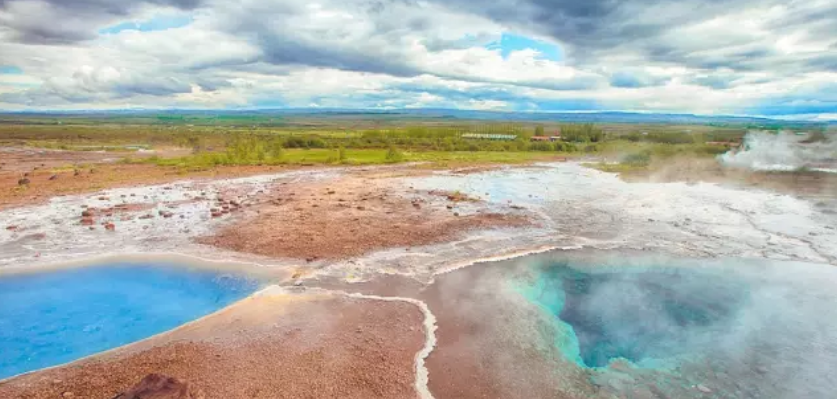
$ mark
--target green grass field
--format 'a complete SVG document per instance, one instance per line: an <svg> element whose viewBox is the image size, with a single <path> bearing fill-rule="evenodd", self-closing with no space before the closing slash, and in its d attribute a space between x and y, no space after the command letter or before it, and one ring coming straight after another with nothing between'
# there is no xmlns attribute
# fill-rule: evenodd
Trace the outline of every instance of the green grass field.
<svg viewBox="0 0 837 399"><path fill-rule="evenodd" d="M388 149L345 149L341 158L340 150L326 149L285 149L278 158L266 157L262 159L257 158L235 159L224 153L205 153L175 158L164 158L154 157L143 159L125 158L124 163L149 163L163 166L184 168L190 170L198 170L227 165L313 165L318 164L327 165L371 165L392 163L415 162L427 163L433 166L452 166L472 164L494 164L498 163L509 164L554 160L560 157L572 156L569 154L563 154L536 152L489 152L485 151L465 152L425 151L402 151L396 150L397 156L393 157Z"/></svg>

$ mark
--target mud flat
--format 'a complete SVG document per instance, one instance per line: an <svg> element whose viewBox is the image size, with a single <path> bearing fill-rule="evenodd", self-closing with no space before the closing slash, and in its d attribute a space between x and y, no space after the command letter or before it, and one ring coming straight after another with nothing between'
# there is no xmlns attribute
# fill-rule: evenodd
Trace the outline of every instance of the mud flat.
<svg viewBox="0 0 837 399"><path fill-rule="evenodd" d="M718 392L735 392L736 387L719 383L730 379L707 374L707 368L694 368L680 386L662 386L658 369L649 371L616 361L604 372L578 361L579 355L567 351L567 328L530 295L540 277L529 253L559 250L560 254L608 251L626 259L651 255L703 260L746 258L789 265L796 272L795 262L837 265L837 218L808 199L767 190L735 188L713 183L630 183L572 162L516 168L496 168L469 173L416 171L401 166L310 172L290 172L265 176L116 189L90 195L55 199L46 205L2 211L3 222L15 228L0 231L1 266L9 270L42 267L59 259L81 259L104 252L147 254L165 252L253 264L250 268L271 270L273 281L297 291L281 291L274 301L257 297L162 336L72 365L12 379L0 387L36 397L92 387L111 396L139 381L147 373L160 372L184 379L217 397L285 397L320 397L324 396L469 398L474 397L725 397ZM82 224L82 206L113 210L111 216L97 214L93 231ZM153 218L121 220L114 209L123 202L138 205L131 216L153 214ZM100 375L105 366L131 371L113 381ZM262 372L288 376L268 381ZM359 342L357 338L369 328L373 336ZM306 340L317 338L322 346L305 346ZM266 318L231 317L242 312ZM55 381L83 383L53 387ZM751 385L738 389L756 394ZM49 373L69 373L66 378Z"/></svg>

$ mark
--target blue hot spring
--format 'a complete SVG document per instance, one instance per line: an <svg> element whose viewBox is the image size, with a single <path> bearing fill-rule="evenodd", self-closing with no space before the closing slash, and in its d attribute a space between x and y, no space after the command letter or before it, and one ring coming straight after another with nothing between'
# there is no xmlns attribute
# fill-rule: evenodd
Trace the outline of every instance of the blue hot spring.
<svg viewBox="0 0 837 399"><path fill-rule="evenodd" d="M115 263L39 273L30 273L0 277L0 379L42 368L61 364L136 341L170 329L213 312L254 292L259 285L252 280L239 276L169 264L150 263Z"/></svg>
<svg viewBox="0 0 837 399"><path fill-rule="evenodd" d="M555 316L572 326L577 339L582 360L587 367L606 367L611 360L620 358L639 363L647 359L657 359L685 355L698 344L705 345L710 343L714 328L730 323L747 299L747 285L709 274L683 270L651 270L640 272L610 272L586 273L566 267L556 267L547 271L549 279L556 279L565 295L563 306L555 311ZM617 303L604 302L602 298L618 298ZM701 337L708 338L703 342L694 342Z"/></svg>
<svg viewBox="0 0 837 399"><path fill-rule="evenodd" d="M651 391L667 397L764 398L814 398L833 397L837 383L830 375L837 369L837 269L830 265L741 259L692 260L631 257L575 258L552 254L519 259L518 263L535 272L524 281L523 293L553 320L555 330L554 343L567 359L586 370L595 384L617 395L629 391Z"/></svg>

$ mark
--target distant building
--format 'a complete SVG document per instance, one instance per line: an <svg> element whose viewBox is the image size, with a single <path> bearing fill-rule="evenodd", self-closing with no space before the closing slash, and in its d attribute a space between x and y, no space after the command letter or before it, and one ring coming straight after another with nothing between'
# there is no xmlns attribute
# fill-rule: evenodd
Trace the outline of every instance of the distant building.
<svg viewBox="0 0 837 399"><path fill-rule="evenodd" d="M516 139L518 135L500 134L489 134L471 133L467 133L460 136L464 139L492 140L505 141L512 141Z"/></svg>
<svg viewBox="0 0 837 399"><path fill-rule="evenodd" d="M531 141L536 142L553 142L558 141L562 138L561 137L560 135L553 135L549 136L532 136Z"/></svg>

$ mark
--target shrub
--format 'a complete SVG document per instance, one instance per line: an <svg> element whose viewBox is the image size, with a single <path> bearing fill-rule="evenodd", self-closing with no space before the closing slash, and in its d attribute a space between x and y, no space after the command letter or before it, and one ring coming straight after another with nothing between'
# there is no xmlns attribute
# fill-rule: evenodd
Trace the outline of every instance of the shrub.
<svg viewBox="0 0 837 399"><path fill-rule="evenodd" d="M389 163L393 163L402 162L404 159L404 154L396 148L394 146L390 146L385 157L385 161Z"/></svg>
<svg viewBox="0 0 837 399"><path fill-rule="evenodd" d="M635 153L626 155L623 159L621 163L627 165L637 167L644 167L650 165L651 155L646 151Z"/></svg>

